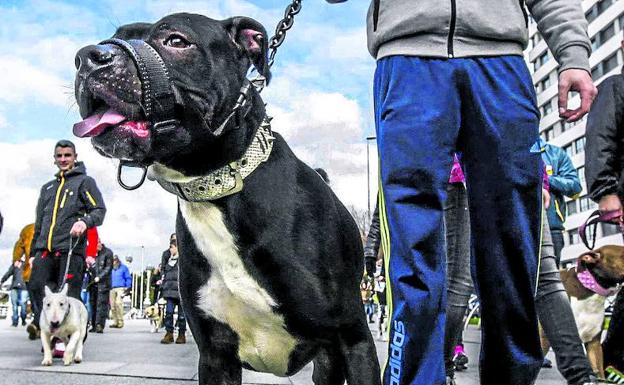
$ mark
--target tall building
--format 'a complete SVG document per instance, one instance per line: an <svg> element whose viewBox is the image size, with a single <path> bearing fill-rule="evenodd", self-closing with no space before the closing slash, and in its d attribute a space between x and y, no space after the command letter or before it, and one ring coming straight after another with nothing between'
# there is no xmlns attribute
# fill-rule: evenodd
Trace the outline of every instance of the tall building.
<svg viewBox="0 0 624 385"><path fill-rule="evenodd" d="M537 94L537 103L541 114L540 135L549 143L562 147L570 157L579 174L583 190L578 199L567 199L566 207L568 215L566 222L565 246L562 252L562 264L573 262L586 249L579 237L578 228L587 218L591 212L597 208L597 204L589 199L585 179L585 133L586 117L576 123L566 123L558 117L558 100L557 73L558 65L538 31L536 23L531 19L529 27L529 45L525 53ZM588 33L591 40L593 52L590 58L592 76L596 85L611 75L620 73L624 60L620 44L623 39L624 21L624 0L582 0L582 6L589 24ZM623 242L618 227L614 225L602 224L597 227L596 245ZM580 100L578 94L572 96L571 101L572 107L578 107Z"/></svg>

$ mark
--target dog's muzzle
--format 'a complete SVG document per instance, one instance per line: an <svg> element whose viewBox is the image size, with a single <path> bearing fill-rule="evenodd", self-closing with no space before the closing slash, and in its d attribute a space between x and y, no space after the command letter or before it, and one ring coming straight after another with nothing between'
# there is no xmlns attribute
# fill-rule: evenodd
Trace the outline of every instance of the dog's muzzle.
<svg viewBox="0 0 624 385"><path fill-rule="evenodd" d="M109 44L117 46L126 52L135 64L141 81L142 91L142 106L147 119L151 124L150 129L153 135L159 135L173 133L176 127L179 123L175 118L174 114L175 102L176 101L170 79L168 70L164 61L155 49L143 40L125 40L115 38L102 41L99 45L105 45Z"/></svg>

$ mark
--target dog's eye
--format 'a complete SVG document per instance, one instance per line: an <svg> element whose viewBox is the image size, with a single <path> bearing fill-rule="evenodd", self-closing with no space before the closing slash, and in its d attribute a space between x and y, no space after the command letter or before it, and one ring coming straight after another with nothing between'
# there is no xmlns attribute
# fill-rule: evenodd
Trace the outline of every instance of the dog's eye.
<svg viewBox="0 0 624 385"><path fill-rule="evenodd" d="M164 41L164 45L171 47L180 49L187 48L191 46L191 43L183 37L179 35L175 34L170 36Z"/></svg>

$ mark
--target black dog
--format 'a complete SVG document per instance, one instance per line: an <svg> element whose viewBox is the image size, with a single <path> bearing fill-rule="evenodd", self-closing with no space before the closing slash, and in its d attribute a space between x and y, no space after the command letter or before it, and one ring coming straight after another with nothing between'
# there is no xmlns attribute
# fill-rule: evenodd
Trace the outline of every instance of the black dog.
<svg viewBox="0 0 624 385"><path fill-rule="evenodd" d="M380 368L358 292L363 270L361 237L351 216L316 172L297 159L280 135L271 133L262 100L254 88L245 89L247 72L252 63L268 80L267 37L264 28L254 20L240 17L219 21L192 14L172 14L153 24L135 24L121 27L113 37L124 40L138 39L150 44L165 64L175 102L170 114L175 122L165 130L158 130L146 112L146 84L133 51L118 40L82 48L77 55L76 95L84 121L74 127L78 136L93 136L92 142L100 154L150 168L151 175L168 190L180 196L177 223L178 242L180 249L180 288L183 307L200 351L199 376L200 384L240 384L243 367L287 377L314 360L314 384L380 384ZM244 169L251 167L254 172L247 176Z"/></svg>

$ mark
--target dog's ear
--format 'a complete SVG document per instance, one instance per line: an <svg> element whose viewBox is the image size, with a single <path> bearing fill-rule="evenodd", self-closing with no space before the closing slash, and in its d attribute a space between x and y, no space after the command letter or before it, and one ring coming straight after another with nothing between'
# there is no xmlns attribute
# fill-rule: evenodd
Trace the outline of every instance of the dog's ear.
<svg viewBox="0 0 624 385"><path fill-rule="evenodd" d="M268 37L265 29L260 23L253 19L246 17L235 17L222 21L229 34L236 44L246 55L259 73L266 78L266 83L269 83L271 75L268 63Z"/></svg>
<svg viewBox="0 0 624 385"><path fill-rule="evenodd" d="M53 294L52 290L46 285L44 289L45 290L44 293L45 291L45 296L49 296Z"/></svg>
<svg viewBox="0 0 624 385"><path fill-rule="evenodd" d="M579 259L584 263L588 265L593 265L597 263L601 258L601 256L599 252L593 251L588 251L580 256Z"/></svg>
<svg viewBox="0 0 624 385"><path fill-rule="evenodd" d="M66 296L68 292L68 285L66 284L64 284L60 293L61 295Z"/></svg>

